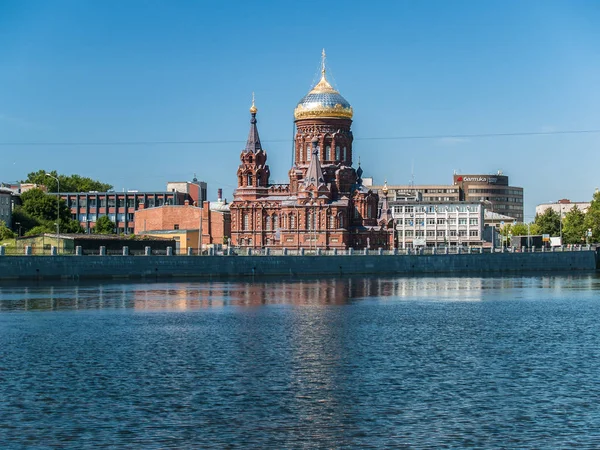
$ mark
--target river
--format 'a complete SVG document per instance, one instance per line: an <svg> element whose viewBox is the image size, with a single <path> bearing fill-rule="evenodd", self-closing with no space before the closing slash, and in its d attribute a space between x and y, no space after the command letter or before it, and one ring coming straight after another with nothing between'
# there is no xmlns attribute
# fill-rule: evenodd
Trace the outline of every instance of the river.
<svg viewBox="0 0 600 450"><path fill-rule="evenodd" d="M594 275L501 278L369 277L216 282L0 284L0 449L119 448L598 448L600 437L600 277Z"/></svg>

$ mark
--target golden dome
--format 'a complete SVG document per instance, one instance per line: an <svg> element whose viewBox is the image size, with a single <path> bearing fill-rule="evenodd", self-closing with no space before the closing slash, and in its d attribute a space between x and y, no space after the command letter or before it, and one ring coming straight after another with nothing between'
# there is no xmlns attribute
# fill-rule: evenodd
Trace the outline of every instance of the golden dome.
<svg viewBox="0 0 600 450"><path fill-rule="evenodd" d="M322 60L322 76L320 80L307 95L302 98L295 109L294 113L295 119L320 118L342 118L351 119L353 116L353 109L349 103L338 91L334 89L326 79L325 70L325 53L323 49Z"/></svg>
<svg viewBox="0 0 600 450"><path fill-rule="evenodd" d="M258 110L257 109L255 105L255 100L254 91L252 94L252 104L250 108L251 115L252 114L256 114Z"/></svg>

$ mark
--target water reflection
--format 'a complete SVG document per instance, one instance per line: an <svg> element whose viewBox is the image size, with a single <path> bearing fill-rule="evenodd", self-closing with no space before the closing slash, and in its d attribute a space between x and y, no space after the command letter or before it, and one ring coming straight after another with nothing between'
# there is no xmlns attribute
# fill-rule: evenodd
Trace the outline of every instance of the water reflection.
<svg viewBox="0 0 600 450"><path fill-rule="evenodd" d="M596 274L577 276L515 277L505 278L457 277L420 277L416 278L400 277L362 277L316 280L312 279L279 281L213 282L198 282L71 284L39 284L26 286L12 285L0 287L0 311L40 311L121 308L133 308L137 310L167 310L182 311L206 308L222 308L226 306L292 305L297 306L340 305L366 298L382 301L391 300L470 301L481 301L487 292L519 290L536 287L558 293L567 290L594 290L599 288L600 280Z"/></svg>

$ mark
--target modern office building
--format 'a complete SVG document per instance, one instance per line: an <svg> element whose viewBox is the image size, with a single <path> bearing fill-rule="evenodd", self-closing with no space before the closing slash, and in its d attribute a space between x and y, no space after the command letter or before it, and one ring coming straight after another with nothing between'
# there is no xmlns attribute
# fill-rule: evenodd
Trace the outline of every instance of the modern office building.
<svg viewBox="0 0 600 450"><path fill-rule="evenodd" d="M421 202L464 202L469 203L484 202L486 210L508 216L522 222L524 217L523 200L523 188L510 186L508 177L499 172L494 175L465 175L453 174L453 185L388 185L391 200L411 196ZM371 188L381 193L383 186L374 185Z"/></svg>
<svg viewBox="0 0 600 450"><path fill-rule="evenodd" d="M395 242L397 248L427 247L460 246L477 246L482 245L483 239L484 215L484 205L480 202L460 202L454 201L428 202L412 199L414 200L393 200L388 202L391 209L396 231Z"/></svg>
<svg viewBox="0 0 600 450"><path fill-rule="evenodd" d="M168 205L184 205L187 200L191 205L196 201L192 195L201 196L202 200L206 200L206 184L195 180L191 182L179 182L171 186L171 190L164 192L140 192L136 191L118 192L74 192L60 193L61 198L65 200L71 211L73 219L78 220L87 233L92 232L96 222L101 216L108 216L110 220L116 224L116 233L121 234L133 234L135 226L134 215L137 210ZM204 184L204 190L202 190L202 184Z"/></svg>
<svg viewBox="0 0 600 450"><path fill-rule="evenodd" d="M509 178L500 171L493 175L484 174L482 175L466 175L454 174L453 179L454 185L460 188L461 201L470 202L479 201L487 203L486 209L507 216L513 217L519 222L524 222L523 187L509 186Z"/></svg>

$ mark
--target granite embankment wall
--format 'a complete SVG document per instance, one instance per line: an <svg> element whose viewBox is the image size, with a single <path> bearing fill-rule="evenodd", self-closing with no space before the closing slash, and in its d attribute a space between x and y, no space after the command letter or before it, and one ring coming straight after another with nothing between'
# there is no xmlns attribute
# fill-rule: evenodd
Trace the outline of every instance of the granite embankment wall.
<svg viewBox="0 0 600 450"><path fill-rule="evenodd" d="M205 279L229 277L263 276L341 275L364 274L389 274L408 275L431 274L492 274L538 272L597 271L599 254L594 251L574 251L570 252L467 254L441 255L394 255L309 256L92 256L0 256L0 280L31 280L113 278L150 279L174 277L185 277Z"/></svg>

